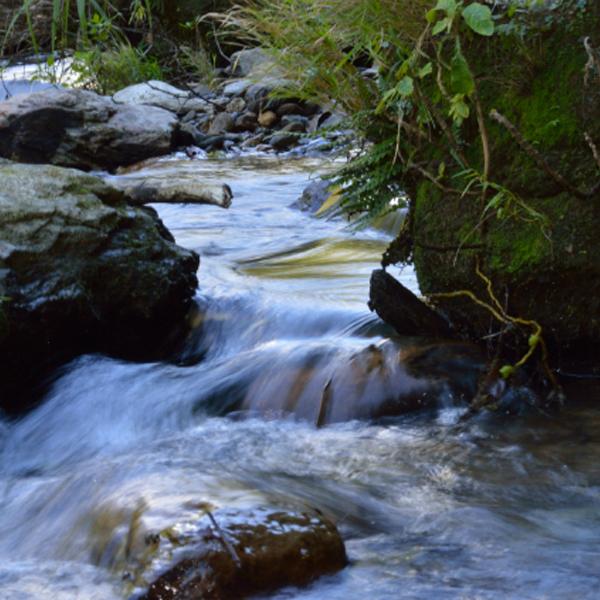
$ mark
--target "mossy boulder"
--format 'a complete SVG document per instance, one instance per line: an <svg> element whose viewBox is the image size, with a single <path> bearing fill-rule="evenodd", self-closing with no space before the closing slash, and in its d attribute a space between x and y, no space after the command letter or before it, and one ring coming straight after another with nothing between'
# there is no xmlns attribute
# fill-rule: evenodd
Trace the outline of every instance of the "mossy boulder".
<svg viewBox="0 0 600 600"><path fill-rule="evenodd" d="M387 258L389 263L406 256L406 242L410 245L422 294L446 314L458 330L468 338L498 340L492 335L507 328L516 357L525 353L529 336L536 332L536 325L517 320L538 322L555 366L568 356L592 356L600 346L600 246L597 239L600 222L600 164L592 146L600 147L600 10L593 6L576 17L555 15L530 26L528 40L517 45L515 36L499 34L488 39L476 38L464 42L463 51L475 78L486 135L482 135L473 100L471 115L455 133L455 149L439 130L429 146L423 146L424 168L406 181L412 203L410 226L393 246ZM489 147L489 172L484 186L484 146ZM437 179L421 177L421 172L440 174ZM456 152L462 152L465 165L456 160Z"/></svg>
<svg viewBox="0 0 600 600"><path fill-rule="evenodd" d="M25 408L34 384L59 364L80 352L99 351L131 358L159 357L168 352L170 336L183 327L184 317L192 301L197 284L198 257L195 253L179 247L152 209L131 207L123 202L121 193L97 178L75 170L49 166L32 166L0 161L0 309L0 408L12 411Z"/></svg>

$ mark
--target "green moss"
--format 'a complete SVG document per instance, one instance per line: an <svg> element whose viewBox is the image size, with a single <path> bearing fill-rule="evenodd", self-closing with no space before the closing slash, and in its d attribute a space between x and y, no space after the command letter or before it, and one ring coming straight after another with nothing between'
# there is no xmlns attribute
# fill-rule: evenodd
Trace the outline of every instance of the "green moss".
<svg viewBox="0 0 600 600"><path fill-rule="evenodd" d="M500 109L519 121L521 131L526 139L541 149L549 149L561 144L571 145L578 142L581 135L581 130L579 125L575 108L580 100L583 70L586 59L581 47L570 45L561 47L560 40L554 40L546 50L548 56L552 56L552 61L547 61L543 66L536 69L529 89L521 90L516 93L509 89L506 94L498 98Z"/></svg>
<svg viewBox="0 0 600 600"><path fill-rule="evenodd" d="M543 234L541 227L535 224L530 224L523 226L517 226L513 223L506 227L499 227L491 231L488 236L489 260L489 266L492 271L506 275L533 273L550 256L552 249L551 243Z"/></svg>

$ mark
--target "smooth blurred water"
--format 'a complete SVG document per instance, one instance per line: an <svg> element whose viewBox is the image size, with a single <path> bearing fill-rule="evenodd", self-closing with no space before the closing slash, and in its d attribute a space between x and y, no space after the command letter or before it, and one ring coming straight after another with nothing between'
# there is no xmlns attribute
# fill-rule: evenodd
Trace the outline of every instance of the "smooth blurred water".
<svg viewBox="0 0 600 600"><path fill-rule="evenodd" d="M329 365L341 365L370 345L383 343L388 333L366 309L369 277L388 241L387 234L372 230L352 232L343 220L316 219L289 207L313 175L330 167L322 162L248 158L223 161L179 160L174 157L147 168L173 178L182 170L196 170L200 181L228 182L235 194L229 211L209 206L162 206L158 210L179 243L201 253L198 329L188 342L189 366L126 363L99 356L84 356L67 366L41 406L17 422L0 421L0 598L110 599L128 595L118 567L111 569L97 559L99 544L126 526L133 510L144 502L143 527L152 531L194 518L190 505L205 500L220 508L314 505L336 520L346 542L351 563L344 571L302 590L284 590L270 597L302 599L475 598L597 598L600 587L600 395L597 388L583 387L573 408L558 416L486 417L459 424L462 409L451 406L422 414L375 421L351 421L318 428L307 410L302 420L262 406L282 407L278 399L289 393L283 372L309 363L308 382ZM396 273L405 284L417 290L413 272Z"/></svg>

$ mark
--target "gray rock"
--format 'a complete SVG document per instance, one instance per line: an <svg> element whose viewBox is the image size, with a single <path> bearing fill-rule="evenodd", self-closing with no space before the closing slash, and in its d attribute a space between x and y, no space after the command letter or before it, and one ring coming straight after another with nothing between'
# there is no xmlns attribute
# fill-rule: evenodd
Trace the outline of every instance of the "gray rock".
<svg viewBox="0 0 600 600"><path fill-rule="evenodd" d="M225 109L228 113L239 113L243 111L246 107L246 103L244 99L240 97L236 97L231 100L227 105Z"/></svg>
<svg viewBox="0 0 600 600"><path fill-rule="evenodd" d="M5 80L0 83L0 101L19 95L27 94L39 91L53 89L60 89L60 86L53 84L38 81L22 80Z"/></svg>
<svg viewBox="0 0 600 600"><path fill-rule="evenodd" d="M278 133L269 138L268 142L275 150L282 151L286 150L290 148L298 143L298 137L292 134L283 132L284 133Z"/></svg>
<svg viewBox="0 0 600 600"><path fill-rule="evenodd" d="M0 285L0 396L0 407L12 412L24 409L32 398L24 397L49 370L80 352L101 351L128 358L153 359L166 355L172 347L168 342L169 336L183 332L185 314L191 304L197 284L198 257L195 253L179 247L152 209L132 207L126 204L121 193L98 178L75 170L49 166L25 165L3 161L0 165Z"/></svg>
<svg viewBox="0 0 600 600"><path fill-rule="evenodd" d="M290 206L305 211L313 213L317 212L329 197L331 193L331 182L322 179L318 179L310 183L304 190L300 198L299 198Z"/></svg>
<svg viewBox="0 0 600 600"><path fill-rule="evenodd" d="M146 105L158 107L182 115L191 110L198 112L211 112L212 108L211 104L202 99L195 96L190 92L179 89L164 82L155 80L144 83L136 84L123 89L113 95L113 100L119 104Z"/></svg>
<svg viewBox="0 0 600 600"><path fill-rule="evenodd" d="M190 88L197 96L205 99L214 97L215 94L209 86L203 83L199 82L191 85Z"/></svg>
<svg viewBox="0 0 600 600"><path fill-rule="evenodd" d="M186 123L194 121L197 117L197 115L196 111L190 110L181 118L181 123Z"/></svg>
<svg viewBox="0 0 600 600"><path fill-rule="evenodd" d="M241 147L244 148L249 148L256 147L261 144L264 140L264 136L261 132L261 134L255 135L242 142Z"/></svg>
<svg viewBox="0 0 600 600"><path fill-rule="evenodd" d="M108 176L104 178L107 183L123 193L128 204L135 205L143 205L149 203L173 203L206 204L214 205L223 208L229 208L233 197L230 187L226 184L206 184L200 181L193 171L189 170L189 161L182 161L180 167L175 161L169 161L167 169L161 170L159 166L149 173L147 169L142 173L134 171L125 175L113 176Z"/></svg>
<svg viewBox="0 0 600 600"><path fill-rule="evenodd" d="M208 135L220 135L231 131L234 127L234 119L230 113L224 112L216 115L210 126L208 130Z"/></svg>
<svg viewBox="0 0 600 600"><path fill-rule="evenodd" d="M338 127L343 124L347 117L344 113L338 112L333 112L328 115L325 112L325 118L321 119L318 124L318 129L333 129Z"/></svg>
<svg viewBox="0 0 600 600"><path fill-rule="evenodd" d="M222 90L223 94L230 96L240 96L244 94L253 84L252 80L246 79L237 80L231 81L225 84Z"/></svg>
<svg viewBox="0 0 600 600"><path fill-rule="evenodd" d="M18 96L0 103L0 156L24 162L43 163L86 169L113 169L119 166L132 164L150 157L168 154L177 142L178 124L176 115L158 107L116 104L109 98L84 90L66 90L58 89Z"/></svg>
<svg viewBox="0 0 600 600"><path fill-rule="evenodd" d="M231 71L233 76L243 77L247 76L261 68L270 66L274 63L262 48L253 48L251 49L246 49L233 53L230 60L232 67Z"/></svg>

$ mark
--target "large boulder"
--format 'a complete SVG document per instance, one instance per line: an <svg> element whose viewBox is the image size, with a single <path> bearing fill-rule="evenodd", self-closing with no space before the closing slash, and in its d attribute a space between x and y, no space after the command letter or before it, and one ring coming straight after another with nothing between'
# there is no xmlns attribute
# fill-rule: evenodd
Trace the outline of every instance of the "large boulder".
<svg viewBox="0 0 600 600"><path fill-rule="evenodd" d="M119 166L133 164L150 157L168 154L179 141L178 120L173 113L157 107L122 104L116 104L111 98L100 96L92 92L81 90L53 89L15 97L0 103L0 156L21 162L42 163L85 169L114 169Z"/></svg>
<svg viewBox="0 0 600 600"><path fill-rule="evenodd" d="M224 510L209 514L182 534L172 531L151 540L156 544L166 544L180 548L172 565L150 585L144 600L181 600L197 598L220 600L245 597L275 590L282 587L306 585L322 575L334 573L345 567L347 560L343 542L334 524L316 512L295 512L264 508L244 512Z"/></svg>
<svg viewBox="0 0 600 600"><path fill-rule="evenodd" d="M23 408L30 385L63 361L82 351L102 351L120 356L143 359L162 356L169 348L167 342L183 322L197 287L198 255L178 246L152 209L132 207L124 203L122 194L98 178L73 170L50 166L32 166L1 161L0 166L0 326L0 407L10 411Z"/></svg>
<svg viewBox="0 0 600 600"><path fill-rule="evenodd" d="M501 355L509 375L513 364L539 365L546 379L553 380L549 366L572 372L571 363L591 362L597 369L600 347L600 247L597 230L600 223L600 193L598 145L600 138L600 69L595 67L600 59L600 5L593 3L575 19L561 3L539 3L540 28L528 24L527 42L519 52L503 54L512 42L512 34L473 38L461 49L472 73L477 76L476 102L455 139L440 127L425 145L414 137L402 150L418 168L409 167L401 185L412 199L409 223L384 257L384 263L403 262L413 257L421 292L441 311L445 313L461 336L484 341L493 355ZM428 84L437 94L438 86L432 78ZM422 89L422 97L428 97L429 89ZM534 53L538 60L527 62Z"/></svg>

